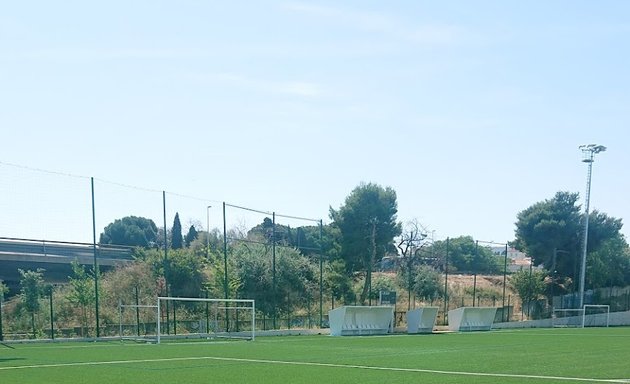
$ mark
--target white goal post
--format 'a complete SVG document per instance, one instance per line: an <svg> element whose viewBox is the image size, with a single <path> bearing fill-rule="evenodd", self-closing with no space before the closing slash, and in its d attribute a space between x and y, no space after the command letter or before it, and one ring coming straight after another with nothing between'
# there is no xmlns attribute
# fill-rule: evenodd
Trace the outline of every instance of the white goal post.
<svg viewBox="0 0 630 384"><path fill-rule="evenodd" d="M582 306L584 308L565 309L554 309L553 313L552 322L553 327L574 327L578 328L591 327L608 327L610 315L609 313L610 309L609 305L587 305Z"/></svg>
<svg viewBox="0 0 630 384"><path fill-rule="evenodd" d="M596 305L590 304L588 305L584 305L583 308L582 327L608 327L610 318L610 305Z"/></svg>
<svg viewBox="0 0 630 384"><path fill-rule="evenodd" d="M162 321L164 317L162 313L164 309L173 310L173 317L174 335L167 335L171 338L223 338L235 338L255 340L255 301L247 299L220 299L173 297L158 297L157 304L157 312L161 317L157 325L157 344L165 337ZM183 311L176 311L175 306L180 306ZM179 319L175 318L175 313L179 313ZM166 333L170 332L170 323L168 326ZM178 336L177 329L181 329ZM247 325L240 328L243 323ZM187 318L181 318L185 314Z"/></svg>
<svg viewBox="0 0 630 384"><path fill-rule="evenodd" d="M552 317L552 327L557 328L567 328L565 327L581 328L582 326L584 314L584 308L573 308L571 309L554 309Z"/></svg>
<svg viewBox="0 0 630 384"><path fill-rule="evenodd" d="M145 305L133 304L125 305L119 300L118 310L119 312L119 337L121 341L125 339L143 341L156 341L157 334L157 330L159 326L159 311L157 305ZM124 325L128 322L123 316L125 309L131 309L135 310L135 326L137 331L135 335L130 334L126 331L128 327ZM144 335L140 335L141 323L144 330Z"/></svg>

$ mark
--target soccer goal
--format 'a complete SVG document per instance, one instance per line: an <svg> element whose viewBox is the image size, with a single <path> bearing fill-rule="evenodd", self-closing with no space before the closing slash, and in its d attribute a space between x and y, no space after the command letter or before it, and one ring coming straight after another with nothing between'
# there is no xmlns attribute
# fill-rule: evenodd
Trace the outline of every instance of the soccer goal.
<svg viewBox="0 0 630 384"><path fill-rule="evenodd" d="M583 327L584 312L583 308L578 308L574 309L554 309L552 317L552 326L556 328L565 328L570 327L575 328L579 328Z"/></svg>
<svg viewBox="0 0 630 384"><path fill-rule="evenodd" d="M609 305L584 305L583 309L584 309L582 321L582 327L609 327L610 311Z"/></svg>
<svg viewBox="0 0 630 384"><path fill-rule="evenodd" d="M118 309L119 313L119 337L121 341L126 340L130 340L142 342L157 342L159 313L157 305L141 305L135 304L127 305L119 301Z"/></svg>
<svg viewBox="0 0 630 384"><path fill-rule="evenodd" d="M160 343L162 339L212 339L221 338L254 340L256 327L255 322L255 301L240 299L215 299L171 297L158 297L157 310L160 315L157 330L157 342Z"/></svg>

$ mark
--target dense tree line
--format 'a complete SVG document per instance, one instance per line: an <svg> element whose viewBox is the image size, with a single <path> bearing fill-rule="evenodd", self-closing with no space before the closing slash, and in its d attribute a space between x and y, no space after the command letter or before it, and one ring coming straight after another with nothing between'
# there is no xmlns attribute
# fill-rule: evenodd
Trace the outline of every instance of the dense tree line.
<svg viewBox="0 0 630 384"><path fill-rule="evenodd" d="M371 183L357 185L339 208L330 210L331 223L323 226L313 225L294 228L273 223L272 219L267 217L258 225L250 229L242 239L265 247L250 245L244 248L232 239L229 249L230 267L236 271L232 281L234 294L254 294L254 290L239 291L245 275L238 277L240 269L246 269L258 260L258 274L264 269L259 260L269 260L268 254L270 245L292 249L311 263L311 268L317 271L317 262L321 254L325 261L326 293L332 300L365 303L374 285L371 280L372 274L385 256L395 260L399 288L410 295L426 299L444 294L438 278L445 272L471 274L500 274L503 269L503 256L496 256L489 247L478 243L469 235L434 242L427 238L427 231L416 221L403 225L397 221L397 204L395 190ZM535 264L543 267L544 275L535 274L536 281L522 282L523 276L516 276L512 287L538 287L536 292L521 292L529 300L542 294L563 293L575 290L580 261L583 221L578 203L579 193L558 192L553 198L536 203L520 212L517 217L514 246L529 255ZM621 231L622 221L595 210L590 215L587 274L588 288L630 284L630 250ZM192 225L183 242L183 247L190 249L197 255L212 254L210 270L221 270L220 233L198 232ZM149 238L158 231L150 220L130 217L111 223L101 236L101 240L120 239L120 234L126 234L128 244L137 244L138 234L147 233ZM173 249L178 246L181 227L177 214L171 232ZM205 242L195 241L198 236L208 240L207 235L213 245L211 250L206 249ZM312 287L312 281L304 281L298 287ZM193 281L202 284L201 279L188 279L187 284ZM219 273L207 273L220 279ZM306 296L313 297L318 294L309 292ZM354 283L359 281L363 284L357 288ZM267 264L267 274L273 273ZM268 289L256 287L269 294ZM138 224L140 228L127 228ZM190 288L181 291L192 293ZM240 236L229 236L236 240ZM213 284L219 288L224 284ZM216 288L217 295L222 289ZM259 276L259 281L267 281ZM272 301L280 301L276 296Z"/></svg>
<svg viewBox="0 0 630 384"><path fill-rule="evenodd" d="M116 220L105 228L100 237L100 243L134 246L135 262L100 276L103 306L115 306L118 300L129 302L134 298L151 302L157 296L254 298L259 311L266 316L276 316L289 313L310 312L320 298L320 257L322 261L322 299L331 304L364 304L377 298L380 289L406 292L408 303L416 299L430 302L444 296L444 272L463 274L498 274L503 272L503 258L468 235L437 241L430 239L425 228L416 221L402 225L398 220L395 190L370 183L357 186L338 209L330 208L331 224L306 226L294 228L276 224L268 217L246 232L230 231L224 255L223 233L217 229L204 231L191 225L183 237L179 214L175 215L172 228L165 233L150 219L132 216ZM528 254L542 270L531 273L516 273L511 280L511 287L518 292L523 301L535 300L546 294L574 291L580 259L582 218L577 194L559 191L553 198L535 203L517 215L514 246ZM630 249L621 231L622 221L594 210L590 217L587 274L587 288L630 284ZM87 328L94 315L94 274L98 272L73 263L73 273L67 286L56 288L67 302L58 315L60 319L76 316L82 328ZM36 313L40 310L42 297L52 288L43 282L44 271L22 271L21 301L16 311L24 314L35 333ZM393 262L396 279L381 274L373 278L385 258ZM112 323L115 315L104 312L102 321ZM166 240L168 252L162 250Z"/></svg>

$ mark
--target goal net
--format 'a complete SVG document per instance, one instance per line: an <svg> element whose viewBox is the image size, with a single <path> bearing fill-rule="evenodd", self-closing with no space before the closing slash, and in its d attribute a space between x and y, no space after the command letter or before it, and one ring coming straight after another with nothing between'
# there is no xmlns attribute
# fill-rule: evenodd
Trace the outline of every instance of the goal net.
<svg viewBox="0 0 630 384"><path fill-rule="evenodd" d="M119 301L118 311L119 313L119 336L121 340L129 340L149 342L157 342L158 326L158 305L126 305Z"/></svg>
<svg viewBox="0 0 630 384"><path fill-rule="evenodd" d="M160 315L157 330L157 342L160 343L164 339L212 339L221 338L255 340L255 301L240 299L216 299L169 297L158 297L157 310Z"/></svg>
<svg viewBox="0 0 630 384"><path fill-rule="evenodd" d="M609 305L584 305L584 310L582 324L583 327L609 327L609 313L610 309Z"/></svg>
<svg viewBox="0 0 630 384"><path fill-rule="evenodd" d="M572 327L579 328L583 327L584 309L554 309L552 319L552 327Z"/></svg>
<svg viewBox="0 0 630 384"><path fill-rule="evenodd" d="M582 328L587 327L609 327L609 305L584 305L582 309L554 309L553 314L552 323L554 327L578 327Z"/></svg>

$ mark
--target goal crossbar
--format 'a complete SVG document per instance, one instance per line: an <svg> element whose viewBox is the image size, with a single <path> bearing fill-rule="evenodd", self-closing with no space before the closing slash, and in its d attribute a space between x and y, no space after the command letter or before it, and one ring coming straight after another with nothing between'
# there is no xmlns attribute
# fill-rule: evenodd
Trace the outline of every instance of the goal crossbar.
<svg viewBox="0 0 630 384"><path fill-rule="evenodd" d="M222 299L200 298L181 297L159 296L157 299L157 314L161 313L161 301L180 302L214 303L224 304L215 308L228 311L227 310L251 310L251 341L255 340L255 300L249 299ZM161 338L161 321L158 321L157 326L157 342L159 345ZM232 306L228 305L228 303L235 303L236 305Z"/></svg>
<svg viewBox="0 0 630 384"><path fill-rule="evenodd" d="M584 308L570 308L568 309L554 309L552 319L552 327L578 327L578 328L583 326L584 312Z"/></svg>
<svg viewBox="0 0 630 384"><path fill-rule="evenodd" d="M155 309L156 332L159 328L159 305L152 305L130 304L122 304L122 301L119 300L118 310L119 312L119 336L121 341L127 338L132 339L136 339L136 337L125 337L123 334L123 309L136 309L136 311L140 309ZM139 323L135 325L139 328ZM147 340L145 336L142 340Z"/></svg>
<svg viewBox="0 0 630 384"><path fill-rule="evenodd" d="M610 307L611 306L607 305L606 305L584 304L583 309L582 326L583 328L587 325L586 322L587 316L596 316L605 315L606 320L605 321L605 326L608 327L609 325L610 311ZM592 314L587 314L587 310L590 308L598 308L605 309L605 312Z"/></svg>
<svg viewBox="0 0 630 384"><path fill-rule="evenodd" d="M553 314L553 326L555 327L559 326L564 327L572 326L582 328L589 326L598 326L595 321L601 318L602 319L601 326L609 327L610 311L610 306L608 305L585 304L582 308L566 309L554 309ZM589 313L588 309L601 309L602 311L598 313ZM603 319L605 316L605 322Z"/></svg>
<svg viewBox="0 0 630 384"><path fill-rule="evenodd" d="M255 304L255 300L251 299L222 299L200 298L180 297L158 296L158 304L160 300L181 301L205 302L227 302L246 303L250 303L253 305Z"/></svg>

